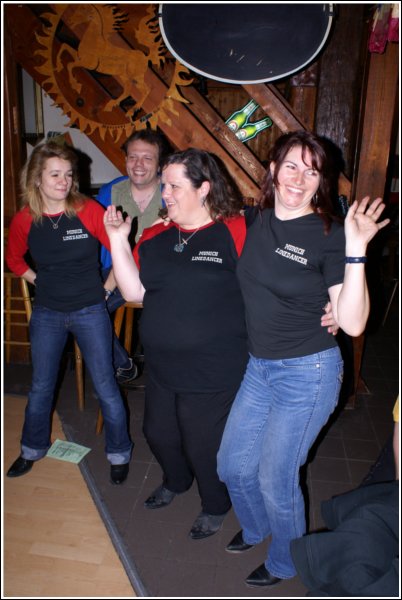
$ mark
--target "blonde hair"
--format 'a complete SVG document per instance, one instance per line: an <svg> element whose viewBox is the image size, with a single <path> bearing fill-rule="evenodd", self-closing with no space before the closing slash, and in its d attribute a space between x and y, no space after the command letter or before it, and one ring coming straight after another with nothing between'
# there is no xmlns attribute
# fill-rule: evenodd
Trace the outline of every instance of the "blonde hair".
<svg viewBox="0 0 402 600"><path fill-rule="evenodd" d="M78 210L80 210L84 202L84 196L79 192L77 166L78 168L78 159L77 155L72 148L66 145L61 146L55 142L50 141L36 146L21 173L20 182L22 194L21 195L23 206L29 206L32 215L35 222L41 221L44 210L44 206L38 183L41 179L42 173L48 159L55 157L68 161L71 165L72 171L72 185L66 200L66 204L65 211L68 216L75 216Z"/></svg>

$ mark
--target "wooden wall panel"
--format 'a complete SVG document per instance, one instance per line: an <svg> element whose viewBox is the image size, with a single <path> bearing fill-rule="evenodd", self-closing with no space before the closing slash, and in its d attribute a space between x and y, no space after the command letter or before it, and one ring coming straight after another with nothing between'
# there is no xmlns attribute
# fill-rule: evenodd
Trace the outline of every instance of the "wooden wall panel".
<svg viewBox="0 0 402 600"><path fill-rule="evenodd" d="M10 38L5 34L3 47L4 57L4 95L3 146L4 150L3 159L4 193L2 205L5 228L8 227L10 221L19 206L19 174L26 157L25 145L22 140L21 119L22 110L21 103L21 84L18 66L15 59ZM7 20L4 27L7 31Z"/></svg>
<svg viewBox="0 0 402 600"><path fill-rule="evenodd" d="M290 88L289 101L292 107L295 112L310 131L315 131L315 122L317 98L317 88L319 80L319 62L315 62L309 67L300 73L292 77L290 81Z"/></svg>
<svg viewBox="0 0 402 600"><path fill-rule="evenodd" d="M217 82L208 81L208 99L220 115L225 122L230 115L241 108L249 102L250 97L241 85L220 84ZM266 161L269 150L275 140L281 132L274 122L273 126L264 130L251 140L244 143L263 164ZM250 121L257 121L263 119L268 115L260 108L251 116Z"/></svg>
<svg viewBox="0 0 402 600"><path fill-rule="evenodd" d="M365 195L369 195L374 198L379 196L383 198L386 187L390 155L394 148L396 133L394 127L398 96L399 50L399 45L395 43L388 43L385 52L381 54L371 53L370 58L370 63L367 87L367 94L365 107L363 115L362 138L361 148L358 158L358 169L354 184L354 195L359 198Z"/></svg>
<svg viewBox="0 0 402 600"><path fill-rule="evenodd" d="M339 147L342 152L345 164L344 173L351 180L353 176L356 144L359 121L360 102L364 93L364 79L365 63L367 56L367 34L368 24L367 5L363 4L346 5L338 4L336 8L336 17L329 41L320 59L320 73L318 89L316 121L316 130L319 134L327 137Z"/></svg>

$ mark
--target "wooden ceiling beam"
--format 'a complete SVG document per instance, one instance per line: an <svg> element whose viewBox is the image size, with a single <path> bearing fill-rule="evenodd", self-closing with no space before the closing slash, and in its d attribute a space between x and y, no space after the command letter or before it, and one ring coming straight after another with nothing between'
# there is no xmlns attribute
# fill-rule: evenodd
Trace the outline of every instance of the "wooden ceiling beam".
<svg viewBox="0 0 402 600"><path fill-rule="evenodd" d="M171 124L161 120L158 125L176 148L183 149L192 146L198 147L214 153L224 161L229 171L236 180L244 196L249 197L257 197L259 192L258 182L254 180L253 176L259 177L255 168L250 170L250 159L241 163L244 147L237 139L228 144L227 136L221 135L221 139L225 141L226 148L222 146L216 138L213 132L195 117L185 104L179 102L175 102L176 115L171 114ZM16 59L21 65L38 83L43 84L45 77L37 72L36 67L41 64L42 59L33 53L39 46L33 33L42 30L42 24L39 18L29 9L29 5L6 5L7 16ZM149 68L144 78L151 92L144 103L143 108L145 112L151 112L165 94L168 86ZM104 102L105 98L111 99L101 85L97 86L90 74L80 69L80 82L84 82L85 96L84 100L94 109ZM119 145L113 143L108 139L103 140L98 130L86 135L92 140L117 168L124 172L124 160ZM70 94L71 102L75 102L67 81L63 91L68 99ZM224 130L224 122L219 123L219 116L215 113L215 123L219 124L216 129ZM240 145L242 152L239 148L235 158L227 151ZM116 106L115 110L118 123L122 110ZM213 112L208 112L210 119ZM95 87L97 92L92 96ZM68 27L68 17L65 22Z"/></svg>
<svg viewBox="0 0 402 600"><path fill-rule="evenodd" d="M308 130L308 128L299 118L294 112L291 106L280 93L274 85L261 83L259 84L244 84L243 86L251 98L255 100L280 129L284 133L301 129ZM339 193L346 196L350 202L351 192L351 182L342 172L339 179Z"/></svg>

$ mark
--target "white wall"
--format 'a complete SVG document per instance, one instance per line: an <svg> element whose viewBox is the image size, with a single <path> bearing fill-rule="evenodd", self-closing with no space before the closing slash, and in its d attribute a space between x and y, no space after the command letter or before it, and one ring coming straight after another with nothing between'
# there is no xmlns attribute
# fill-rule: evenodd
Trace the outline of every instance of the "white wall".
<svg viewBox="0 0 402 600"><path fill-rule="evenodd" d="M92 142L89 138L78 129L74 128L66 127L69 119L53 102L51 98L42 90L43 116L45 138L49 132L69 133L75 147L90 157L92 161L91 166L91 184L96 187L117 177L123 175ZM24 119L27 127L27 131L32 131L33 124L35 123L34 112L33 87L33 79L23 70ZM32 149L31 145L28 149L28 155Z"/></svg>

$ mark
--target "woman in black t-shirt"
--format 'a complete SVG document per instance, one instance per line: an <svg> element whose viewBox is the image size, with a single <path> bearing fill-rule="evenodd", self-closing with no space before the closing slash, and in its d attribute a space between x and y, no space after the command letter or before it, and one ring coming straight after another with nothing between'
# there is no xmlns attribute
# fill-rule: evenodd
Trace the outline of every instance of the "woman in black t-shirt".
<svg viewBox="0 0 402 600"><path fill-rule="evenodd" d="M100 275L98 256L100 243L109 246L103 222L104 209L97 203L78 194L77 156L71 148L50 142L37 146L33 151L22 174L22 183L24 206L11 221L6 258L9 269L35 286L35 299L30 324L30 338L33 373L32 386L29 392L21 443L21 454L6 473L10 477L22 476L32 468L34 462L45 456L50 446L51 416L61 357L69 332L76 338L92 378L99 400L105 424L105 451L111 466L111 481L115 484L123 484L128 474L132 445L128 432L126 413L122 398L114 376L112 361L112 329L105 302L105 292ZM35 264L35 270L26 263L25 255L28 249Z"/></svg>
<svg viewBox="0 0 402 600"><path fill-rule="evenodd" d="M148 442L163 471L163 482L145 501L145 508L157 509L168 505L176 495L188 490L196 478L203 508L190 530L191 539L201 539L216 533L231 505L225 485L219 481L216 470L216 457L227 416L243 375L247 359L247 341L243 302L236 275L236 264L244 243L246 231L244 217L240 214L243 202L237 187L209 153L194 148L169 156L162 171L163 198L170 224L159 223L144 231L134 253L137 266L133 263L127 240L130 224L130 217L124 222L114 207L109 207L105 223L110 237L115 278L126 300L143 301L143 312L140 325L140 333L147 365L147 377L144 431Z"/></svg>
<svg viewBox="0 0 402 600"><path fill-rule="evenodd" d="M320 327L322 308L330 297L334 315L340 327L351 336L358 336L364 329L369 310L369 301L364 270L366 248L369 241L389 220L376 224L384 207L379 198L369 205L368 197L351 205L343 229L332 217L329 190L328 158L324 144L317 136L301 130L281 136L274 146L262 189L261 211L248 231L245 247L238 264L238 276L245 303L250 355L246 373L227 422L218 456L218 474L227 486L242 529L226 548L230 552L242 552L272 536L266 561L250 574L245 583L253 587L271 586L296 574L290 551L290 541L305 534L304 502L299 483L299 468L305 463L309 450L337 403L342 379L343 365L337 342Z"/></svg>

